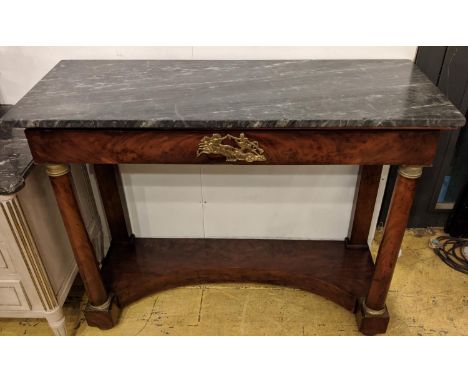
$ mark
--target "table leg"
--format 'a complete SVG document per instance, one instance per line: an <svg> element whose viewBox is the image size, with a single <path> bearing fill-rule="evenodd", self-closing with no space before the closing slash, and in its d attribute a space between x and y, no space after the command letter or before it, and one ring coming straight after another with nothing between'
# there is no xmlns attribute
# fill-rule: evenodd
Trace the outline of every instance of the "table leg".
<svg viewBox="0 0 468 382"><path fill-rule="evenodd" d="M345 241L347 248L367 248L367 242L374 209L382 171L382 165L364 165L360 167L357 183L349 236Z"/></svg>
<svg viewBox="0 0 468 382"><path fill-rule="evenodd" d="M112 238L114 244L118 243L123 244L133 240L133 236L131 231L127 208L124 196L117 165L107 164L95 164L94 169L101 196L102 201Z"/></svg>
<svg viewBox="0 0 468 382"><path fill-rule="evenodd" d="M116 301L112 295L108 295L103 282L93 248L84 224L72 186L72 182L69 165L60 164L48 164L47 170L63 220L87 294L89 302L85 310L85 316L87 321L90 326L96 326L102 329L107 329L112 327L117 321L119 313L119 309Z"/></svg>
<svg viewBox="0 0 468 382"><path fill-rule="evenodd" d="M383 236L379 249L376 261L374 273L366 299L360 299L357 311L357 319L360 331L365 334L372 335L386 332L389 320L389 316L385 303L404 234L413 200L416 187L416 180L422 175L422 168L418 166L403 166L399 167L397 179L395 185Z"/></svg>

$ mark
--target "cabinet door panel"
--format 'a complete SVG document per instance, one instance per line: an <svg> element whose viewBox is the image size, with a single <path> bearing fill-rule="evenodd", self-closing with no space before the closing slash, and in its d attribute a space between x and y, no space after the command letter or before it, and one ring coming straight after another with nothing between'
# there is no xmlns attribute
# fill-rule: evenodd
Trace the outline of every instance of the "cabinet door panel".
<svg viewBox="0 0 468 382"><path fill-rule="evenodd" d="M0 280L0 309L4 311L13 311L18 310L22 311L31 309L29 302L24 292L23 286L19 280Z"/></svg>

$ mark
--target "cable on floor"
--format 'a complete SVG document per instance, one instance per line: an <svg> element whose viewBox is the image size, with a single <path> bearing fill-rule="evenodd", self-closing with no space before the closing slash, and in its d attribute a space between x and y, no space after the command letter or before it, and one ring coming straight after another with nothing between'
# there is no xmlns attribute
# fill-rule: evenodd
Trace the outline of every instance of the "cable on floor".
<svg viewBox="0 0 468 382"><path fill-rule="evenodd" d="M429 245L434 251L437 256L445 263L452 268L463 273L468 274L468 239L460 238L455 238L448 236L439 236L439 237L431 239Z"/></svg>

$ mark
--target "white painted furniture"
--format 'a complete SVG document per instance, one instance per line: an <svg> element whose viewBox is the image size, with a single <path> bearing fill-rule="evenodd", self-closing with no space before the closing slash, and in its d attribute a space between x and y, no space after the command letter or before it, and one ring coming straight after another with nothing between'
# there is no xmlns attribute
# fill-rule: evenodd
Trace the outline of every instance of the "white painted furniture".
<svg viewBox="0 0 468 382"><path fill-rule="evenodd" d="M46 318L55 335L66 335L67 333L62 307L77 273L77 269L73 254L53 194L49 181L42 166L34 166L26 179L24 188L12 195L0 195L0 317L19 318ZM97 255L101 261L109 245L108 227L99 219L98 208L94 200L90 180L85 166L76 165L72 169L75 190L86 225Z"/></svg>

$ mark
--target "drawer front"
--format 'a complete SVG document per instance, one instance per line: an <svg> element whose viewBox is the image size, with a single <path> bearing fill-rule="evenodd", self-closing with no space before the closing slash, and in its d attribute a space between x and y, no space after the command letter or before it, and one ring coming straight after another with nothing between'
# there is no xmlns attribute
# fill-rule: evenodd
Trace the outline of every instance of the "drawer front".
<svg viewBox="0 0 468 382"><path fill-rule="evenodd" d="M305 130L199 131L113 130L57 130L27 129L26 133L34 159L38 163L97 163L102 164L125 163L198 164L290 164L384 164L431 165L435 153L439 132L432 130L414 130L410 131L392 130L334 130Z"/></svg>
<svg viewBox="0 0 468 382"><path fill-rule="evenodd" d="M19 280L0 280L0 311L19 311L30 310L31 308L30 304L25 294L23 286Z"/></svg>

